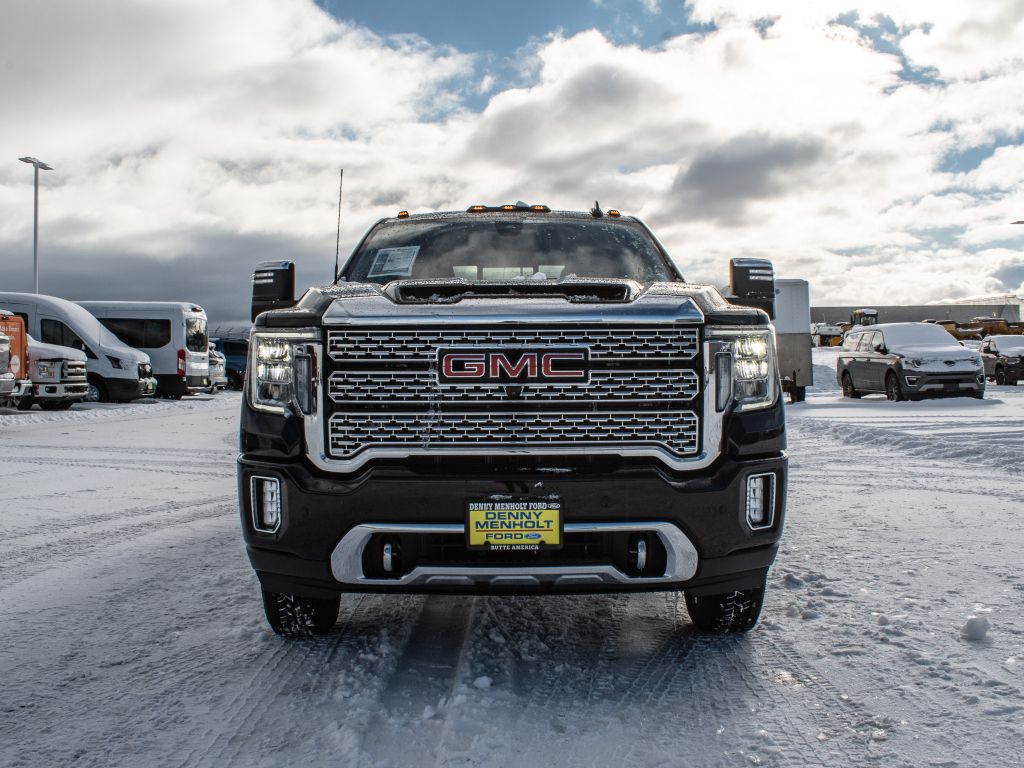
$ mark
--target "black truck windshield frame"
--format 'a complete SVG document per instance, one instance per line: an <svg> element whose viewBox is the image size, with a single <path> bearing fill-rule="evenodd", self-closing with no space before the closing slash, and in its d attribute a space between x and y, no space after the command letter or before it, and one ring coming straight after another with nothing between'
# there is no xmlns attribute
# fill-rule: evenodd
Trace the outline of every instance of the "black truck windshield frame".
<svg viewBox="0 0 1024 768"><path fill-rule="evenodd" d="M474 215L381 221L371 229L343 269L343 278L352 282L371 282L383 284L396 280L464 279L470 281L550 280L578 278L622 278L644 283L678 280L678 274L644 225L632 220L538 216Z"/></svg>

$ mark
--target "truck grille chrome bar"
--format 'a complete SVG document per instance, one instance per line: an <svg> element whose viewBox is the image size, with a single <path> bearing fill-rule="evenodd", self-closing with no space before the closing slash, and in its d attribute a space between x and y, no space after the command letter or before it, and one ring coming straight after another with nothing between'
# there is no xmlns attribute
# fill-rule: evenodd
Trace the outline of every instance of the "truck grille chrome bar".
<svg viewBox="0 0 1024 768"><path fill-rule="evenodd" d="M691 411L612 411L608 412L525 412L335 413L329 419L329 444L331 455L348 460L364 448L420 448L425 452L432 448L487 448L513 450L535 447L560 448L568 452L585 452L587 445L646 446L657 445L678 456L697 454L698 448L697 415Z"/></svg>
<svg viewBox="0 0 1024 768"><path fill-rule="evenodd" d="M437 401L452 403L487 403L500 402L505 398L507 385L471 383L438 383L432 371L388 370L358 371L336 371L330 374L327 393L335 404L382 404L407 405ZM525 399L534 402L567 403L599 401L632 402L671 401L679 403L692 400L699 393L699 380L696 372L689 369L660 369L656 370L601 370L592 372L589 384L550 382L524 385Z"/></svg>
<svg viewBox="0 0 1024 768"><path fill-rule="evenodd" d="M329 331L326 351L333 361L433 362L438 347L482 347L539 345L558 346L584 345L590 347L591 361L668 360L692 360L699 352L697 328L667 325L653 326L537 328L436 328L380 329L350 328Z"/></svg>

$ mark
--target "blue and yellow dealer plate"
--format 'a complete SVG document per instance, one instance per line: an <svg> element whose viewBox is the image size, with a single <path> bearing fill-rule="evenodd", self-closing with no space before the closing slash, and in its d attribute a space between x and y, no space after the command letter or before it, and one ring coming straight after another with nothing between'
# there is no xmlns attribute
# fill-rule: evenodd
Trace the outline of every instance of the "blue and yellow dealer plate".
<svg viewBox="0 0 1024 768"><path fill-rule="evenodd" d="M562 544L562 517L561 502L557 500L542 500L525 498L502 500L472 500L467 503L467 546L471 548L515 549L561 548Z"/></svg>

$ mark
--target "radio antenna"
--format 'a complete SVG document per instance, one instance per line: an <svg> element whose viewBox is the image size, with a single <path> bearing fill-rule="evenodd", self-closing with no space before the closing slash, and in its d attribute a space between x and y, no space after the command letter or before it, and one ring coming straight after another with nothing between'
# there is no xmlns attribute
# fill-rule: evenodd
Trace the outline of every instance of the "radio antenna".
<svg viewBox="0 0 1024 768"><path fill-rule="evenodd" d="M339 266L340 244L340 230L341 216L342 196L343 176L344 170L342 167L339 174L338 216L337 221L336 256L334 272L334 283L337 283Z"/></svg>

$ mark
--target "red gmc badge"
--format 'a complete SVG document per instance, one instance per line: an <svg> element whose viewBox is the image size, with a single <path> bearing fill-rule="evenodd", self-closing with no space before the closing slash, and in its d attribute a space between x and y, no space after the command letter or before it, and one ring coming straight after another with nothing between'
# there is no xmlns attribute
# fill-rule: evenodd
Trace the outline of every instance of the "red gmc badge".
<svg viewBox="0 0 1024 768"><path fill-rule="evenodd" d="M438 350L438 381L444 383L478 383L519 384L553 382L586 382L589 378L589 349L585 347L523 347L486 350L479 348L443 348Z"/></svg>

